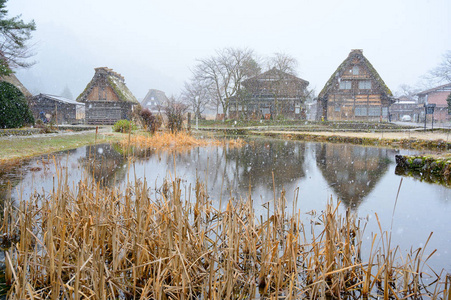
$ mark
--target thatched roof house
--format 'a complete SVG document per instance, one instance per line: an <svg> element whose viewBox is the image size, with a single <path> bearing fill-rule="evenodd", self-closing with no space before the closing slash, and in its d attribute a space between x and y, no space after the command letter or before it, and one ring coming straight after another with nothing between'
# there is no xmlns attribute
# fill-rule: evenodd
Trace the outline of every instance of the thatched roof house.
<svg viewBox="0 0 451 300"><path fill-rule="evenodd" d="M272 117L281 116L289 118L301 118L301 107L305 100L307 93L306 88L310 82L274 68L259 75L250 78L242 82L243 90L240 95L232 99L229 110L231 117L237 117L244 114L249 117L252 115L259 117L263 115L263 117Z"/></svg>
<svg viewBox="0 0 451 300"><path fill-rule="evenodd" d="M357 50L352 50L349 55L342 63L332 75L318 96L319 105L318 114L319 119L323 118L330 121L339 120L376 121L389 120L389 107L394 101L392 94L390 90L370 62L363 55L363 51L359 49Z"/></svg>
<svg viewBox="0 0 451 300"><path fill-rule="evenodd" d="M141 106L144 108L148 108L150 111L155 113L160 112L161 106L165 105L167 104L169 100L165 93L162 91L155 89L150 89L144 98L141 102Z"/></svg>
<svg viewBox="0 0 451 300"><path fill-rule="evenodd" d="M106 67L101 67L99 68L95 68L95 73L93 78L88 84L85 89L77 98L77 102L82 102L86 104L85 110L86 122L88 124L112 124L121 119L130 119L133 106L140 104L135 97L125 84L125 80L123 76Z"/></svg>

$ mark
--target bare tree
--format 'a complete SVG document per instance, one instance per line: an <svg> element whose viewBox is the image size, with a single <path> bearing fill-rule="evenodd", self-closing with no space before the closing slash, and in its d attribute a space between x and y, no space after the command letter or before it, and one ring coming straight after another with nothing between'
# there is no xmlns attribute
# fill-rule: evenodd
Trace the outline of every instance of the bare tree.
<svg viewBox="0 0 451 300"><path fill-rule="evenodd" d="M208 87L203 86L200 82L193 79L189 82L185 82L184 88L182 92L182 99L194 113L198 118L200 118L206 107L210 102L210 95Z"/></svg>
<svg viewBox="0 0 451 300"><path fill-rule="evenodd" d="M275 68L276 70L296 76L297 72L296 70L299 64L297 60L292 56L286 53L274 53L273 56L268 59L268 69L270 69Z"/></svg>
<svg viewBox="0 0 451 300"><path fill-rule="evenodd" d="M398 97L405 96L411 99L413 99L418 92L420 92L420 88L416 88L406 84L401 84L395 94Z"/></svg>
<svg viewBox="0 0 451 300"><path fill-rule="evenodd" d="M434 85L439 84L446 83L444 84L451 82L451 50L447 50L443 55L442 61L441 62L438 66L431 70L426 74L425 79L433 83Z"/></svg>
<svg viewBox="0 0 451 300"><path fill-rule="evenodd" d="M218 51L216 55L208 58L199 60L193 71L194 79L202 86L206 87L211 94L213 100L222 106L223 112L226 119L227 113L229 106L230 99L238 94L240 90L242 81L247 78L253 76L258 72L258 65L253 57L253 51L248 49L226 48Z"/></svg>
<svg viewBox="0 0 451 300"><path fill-rule="evenodd" d="M179 101L176 100L174 96L171 96L164 107L164 110L168 120L167 124L172 133L176 133L182 129L182 125L185 117L185 114L187 110L187 106L183 103Z"/></svg>

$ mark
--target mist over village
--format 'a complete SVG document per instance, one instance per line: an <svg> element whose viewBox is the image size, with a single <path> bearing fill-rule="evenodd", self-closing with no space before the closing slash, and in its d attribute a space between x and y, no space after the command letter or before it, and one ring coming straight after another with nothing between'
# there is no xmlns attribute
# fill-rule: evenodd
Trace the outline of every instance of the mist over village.
<svg viewBox="0 0 451 300"><path fill-rule="evenodd" d="M451 299L451 236L449 231L451 206L451 2L446 0L412 0L363 2L358 0L242 1L114 1L0 0L0 299L434 299Z"/></svg>

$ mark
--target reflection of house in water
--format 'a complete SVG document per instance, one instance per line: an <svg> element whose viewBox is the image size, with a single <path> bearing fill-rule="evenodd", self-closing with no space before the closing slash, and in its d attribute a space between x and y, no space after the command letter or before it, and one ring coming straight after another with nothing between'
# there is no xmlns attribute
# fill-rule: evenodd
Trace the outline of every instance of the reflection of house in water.
<svg viewBox="0 0 451 300"><path fill-rule="evenodd" d="M110 187L124 180L127 172L126 159L122 154L115 150L114 146L109 144L102 144L98 145L86 146L86 157L80 162L85 168L88 174L94 178L98 182Z"/></svg>
<svg viewBox="0 0 451 300"><path fill-rule="evenodd" d="M278 189L299 179L305 176L303 167L304 161L305 144L301 143L280 142L272 141L260 141L256 140L243 147L229 149L226 156L231 165L236 165L235 170L239 171L238 184L245 189L251 184L252 188L260 186L269 187L273 187L273 178L272 174L274 173L274 183Z"/></svg>
<svg viewBox="0 0 451 300"><path fill-rule="evenodd" d="M373 189L382 176L387 172L392 154L390 149L361 147L352 145L322 143L316 145L317 164L324 177L343 203L348 207L358 206Z"/></svg>

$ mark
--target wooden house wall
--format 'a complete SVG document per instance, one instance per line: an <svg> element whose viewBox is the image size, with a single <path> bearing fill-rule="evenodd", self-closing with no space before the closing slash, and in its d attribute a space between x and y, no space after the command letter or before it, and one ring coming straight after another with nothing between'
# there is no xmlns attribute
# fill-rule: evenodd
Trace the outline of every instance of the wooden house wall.
<svg viewBox="0 0 451 300"><path fill-rule="evenodd" d="M132 111L132 103L125 102L119 101L101 101L98 100L94 101L87 101L85 109L85 119L87 124L107 124L111 125L122 119L130 119Z"/></svg>
<svg viewBox="0 0 451 300"><path fill-rule="evenodd" d="M388 117L388 104L385 105L381 99L381 95L377 94L360 94L356 95L336 94L329 94L327 102L327 119L337 121L345 120L366 121L380 121L381 116L385 121ZM359 109L364 108L366 111L366 115L362 116L357 113L356 108ZM376 115L377 111L380 112Z"/></svg>
<svg viewBox="0 0 451 300"><path fill-rule="evenodd" d="M268 116L263 115L265 111L268 111L272 117L279 115L283 115L283 117L290 119L296 119L305 118L305 112L301 108L301 99L283 98L279 99L275 98L259 98L255 97L253 98L247 98L240 102L238 101L231 101L231 104L229 108L229 117L234 118L247 118L254 119L267 118Z"/></svg>
<svg viewBox="0 0 451 300"><path fill-rule="evenodd" d="M57 117L57 124L72 124L77 123L76 112L76 105L74 104L66 103L55 100L51 98L39 96L34 96L32 102L31 109L36 120L40 119L40 113L44 111L44 114L50 114L53 118ZM55 121L54 119L50 121Z"/></svg>
<svg viewBox="0 0 451 300"><path fill-rule="evenodd" d="M101 84L101 85L94 86L87 96L87 101L101 100L110 101L119 101L118 97L114 91L110 86Z"/></svg>

